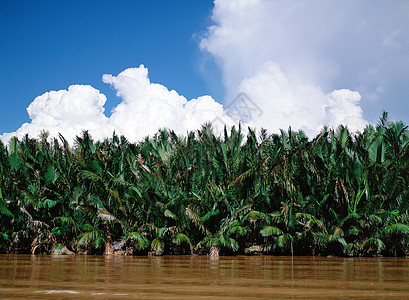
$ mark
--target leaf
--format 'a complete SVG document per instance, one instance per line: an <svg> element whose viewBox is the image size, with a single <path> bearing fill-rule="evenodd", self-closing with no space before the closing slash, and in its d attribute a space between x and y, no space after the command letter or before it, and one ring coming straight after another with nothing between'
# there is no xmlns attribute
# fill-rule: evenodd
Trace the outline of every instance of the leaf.
<svg viewBox="0 0 409 300"><path fill-rule="evenodd" d="M232 249L235 253L239 248L239 245L237 241L236 240L232 238L228 238L227 243L226 243L228 248Z"/></svg>
<svg viewBox="0 0 409 300"><path fill-rule="evenodd" d="M340 223L340 224L338 225L343 226L343 224L347 221L351 219L355 219L357 220L361 218L361 216L357 213L353 212L349 214L348 215L348 216L343 219Z"/></svg>
<svg viewBox="0 0 409 300"><path fill-rule="evenodd" d="M281 235L279 236L275 239L275 240L277 244L278 247L282 248L286 247L287 243L287 239L286 239L285 235Z"/></svg>
<svg viewBox="0 0 409 300"><path fill-rule="evenodd" d="M0 236L5 240L7 241L9 237L6 233L0 232Z"/></svg>
<svg viewBox="0 0 409 300"><path fill-rule="evenodd" d="M283 233L284 232L280 229L276 227L270 226L265 226L260 232L263 237L265 237L275 235L282 235Z"/></svg>
<svg viewBox="0 0 409 300"><path fill-rule="evenodd" d="M327 244L330 240L330 236L322 232L312 232L312 235L315 243L322 246Z"/></svg>
<svg viewBox="0 0 409 300"><path fill-rule="evenodd" d="M185 242L186 243L190 245L190 240L187 235L186 235L182 233L179 233L174 237L173 242L178 245L179 245Z"/></svg>
<svg viewBox="0 0 409 300"><path fill-rule="evenodd" d="M352 212L355 213L356 213L356 210L359 203L362 197L366 191L364 188L363 190L361 190L357 193L353 208Z"/></svg>
<svg viewBox="0 0 409 300"><path fill-rule="evenodd" d="M49 199L45 199L42 204L43 207L50 208L55 207L57 205L57 201Z"/></svg>
<svg viewBox="0 0 409 300"><path fill-rule="evenodd" d="M51 232L56 236L58 237L61 236L61 231L60 227L56 227L52 228Z"/></svg>
<svg viewBox="0 0 409 300"><path fill-rule="evenodd" d="M345 239L342 237L337 237L335 240L339 242L343 247L345 249L347 247L347 243Z"/></svg>
<svg viewBox="0 0 409 300"><path fill-rule="evenodd" d="M87 224L82 225L81 228L86 231L96 231L96 228L90 224L87 223Z"/></svg>
<svg viewBox="0 0 409 300"><path fill-rule="evenodd" d="M168 231L168 228L166 227L161 227L163 228L159 228L157 231L157 236L161 238L162 238L167 231Z"/></svg>
<svg viewBox="0 0 409 300"><path fill-rule="evenodd" d="M350 235L358 235L360 233L360 229L356 228L358 227L352 226L351 226L348 232Z"/></svg>
<svg viewBox="0 0 409 300"><path fill-rule="evenodd" d="M136 249L139 250L143 250L149 247L150 242L149 241L144 235L138 232L131 232L126 235L125 236L125 241L130 240L132 240Z"/></svg>
<svg viewBox="0 0 409 300"><path fill-rule="evenodd" d="M376 224L380 224L382 223L382 219L380 217L373 214L369 215L368 218Z"/></svg>
<svg viewBox="0 0 409 300"><path fill-rule="evenodd" d="M247 233L247 229L245 227L241 226L235 226L230 229L229 228L228 235L233 234L235 234L239 236L243 236Z"/></svg>
<svg viewBox="0 0 409 300"><path fill-rule="evenodd" d="M221 212L217 209L214 211L210 211L203 216L200 220L200 224L203 224L213 216L217 215Z"/></svg>
<svg viewBox="0 0 409 300"><path fill-rule="evenodd" d="M175 220L178 220L178 217L172 212L168 209L167 208L164 212L164 216L167 217L169 217Z"/></svg>
<svg viewBox="0 0 409 300"><path fill-rule="evenodd" d="M157 238L155 238L151 243L151 249L157 253L160 254L163 252L164 248L164 242L161 240Z"/></svg>
<svg viewBox="0 0 409 300"><path fill-rule="evenodd" d="M12 218L14 218L14 216L11 212L7 207L5 203L1 200L0 201L0 213Z"/></svg>
<svg viewBox="0 0 409 300"><path fill-rule="evenodd" d="M400 223L394 223L396 224L392 224L385 227L384 231L388 234L409 235L409 225L404 224Z"/></svg>
<svg viewBox="0 0 409 300"><path fill-rule="evenodd" d="M65 224L69 224L74 225L74 220L70 217L68 217L60 216L55 218L50 222L61 221L61 223Z"/></svg>
<svg viewBox="0 0 409 300"><path fill-rule="evenodd" d="M101 220L108 221L117 221L117 218L105 209L103 208L99 208L98 211L98 216Z"/></svg>
<svg viewBox="0 0 409 300"><path fill-rule="evenodd" d="M133 185L129 188L131 188L131 190L135 191L138 195L141 199L142 198L142 194L141 191L135 186Z"/></svg>
<svg viewBox="0 0 409 300"><path fill-rule="evenodd" d="M47 171L45 175L45 179L46 183L51 184L49 183L53 184L55 183L59 176L54 167L50 165L49 167L48 165Z"/></svg>
<svg viewBox="0 0 409 300"><path fill-rule="evenodd" d="M102 178L96 174L88 170L82 170L80 171L79 171L78 175L81 179L82 180L90 180L94 182L98 182L98 181L102 182Z"/></svg>
<svg viewBox="0 0 409 300"><path fill-rule="evenodd" d="M95 228L88 224L85 224L90 226L95 229L94 230L85 232L79 235L78 245L86 245L92 243L96 248L100 248L105 240Z"/></svg>
<svg viewBox="0 0 409 300"><path fill-rule="evenodd" d="M381 239L373 237L369 237L365 242L365 246L371 246L376 247L378 253L379 253L383 250L384 250L386 246L385 245Z"/></svg>

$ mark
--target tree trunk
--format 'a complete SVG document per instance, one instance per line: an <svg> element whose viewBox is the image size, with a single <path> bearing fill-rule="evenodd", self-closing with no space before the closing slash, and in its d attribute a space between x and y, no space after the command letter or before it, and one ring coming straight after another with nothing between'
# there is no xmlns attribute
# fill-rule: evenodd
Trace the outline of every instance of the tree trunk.
<svg viewBox="0 0 409 300"><path fill-rule="evenodd" d="M219 257L219 253L220 249L219 245L214 245L210 247L209 257L213 258L217 258Z"/></svg>
<svg viewBox="0 0 409 300"><path fill-rule="evenodd" d="M109 255L113 254L112 239L110 236L108 236L106 241L105 248L105 253L103 254L108 255Z"/></svg>

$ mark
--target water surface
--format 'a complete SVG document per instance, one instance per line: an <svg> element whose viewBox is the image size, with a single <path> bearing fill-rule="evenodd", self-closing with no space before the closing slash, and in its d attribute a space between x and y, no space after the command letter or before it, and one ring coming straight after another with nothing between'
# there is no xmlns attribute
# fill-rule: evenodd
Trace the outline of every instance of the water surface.
<svg viewBox="0 0 409 300"><path fill-rule="evenodd" d="M248 299L253 298L262 299L266 298L299 299L328 299L341 298L364 299L368 298L391 299L409 298L409 258L343 258L299 257L249 256L220 257L217 261L204 256L168 256L158 257L104 256L0 255L0 299L190 299Z"/></svg>

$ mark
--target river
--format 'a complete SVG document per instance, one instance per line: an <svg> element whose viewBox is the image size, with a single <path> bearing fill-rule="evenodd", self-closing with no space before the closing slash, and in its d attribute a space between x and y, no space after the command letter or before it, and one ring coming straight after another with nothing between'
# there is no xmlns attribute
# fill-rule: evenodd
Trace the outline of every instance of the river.
<svg viewBox="0 0 409 300"><path fill-rule="evenodd" d="M333 299L337 298L364 299L368 298L389 299L394 298L398 299L409 298L409 258L376 258L300 257L249 256L221 257L217 260L202 256L165 256L161 257L99 256L6 255L0 255L0 299L189 299L262 299L266 298L297 299Z"/></svg>

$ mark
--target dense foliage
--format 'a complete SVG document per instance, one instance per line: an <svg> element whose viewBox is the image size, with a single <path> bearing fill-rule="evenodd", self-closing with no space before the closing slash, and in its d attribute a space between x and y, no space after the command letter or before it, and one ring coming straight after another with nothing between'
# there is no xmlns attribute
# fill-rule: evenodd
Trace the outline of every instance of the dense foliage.
<svg viewBox="0 0 409 300"><path fill-rule="evenodd" d="M361 132L353 134L345 127L341 126L335 130L326 128L310 141L302 131L295 132L290 130L270 135L264 130L257 134L251 130L245 138L238 127L220 137L214 136L210 125L206 125L200 130L179 138L171 130L161 130L154 136L136 144L114 134L111 139L95 143L86 131L82 133L72 149L62 135L57 139L48 139L45 133L37 140L26 137L21 140L13 137L7 147L0 143L0 252L29 253L51 253L63 249L77 253L111 253L116 250L128 254L158 254L200 253L225 254L258 252L289 255L407 255L409 250L409 131L403 122L389 122L385 113L376 126L369 125Z"/></svg>

